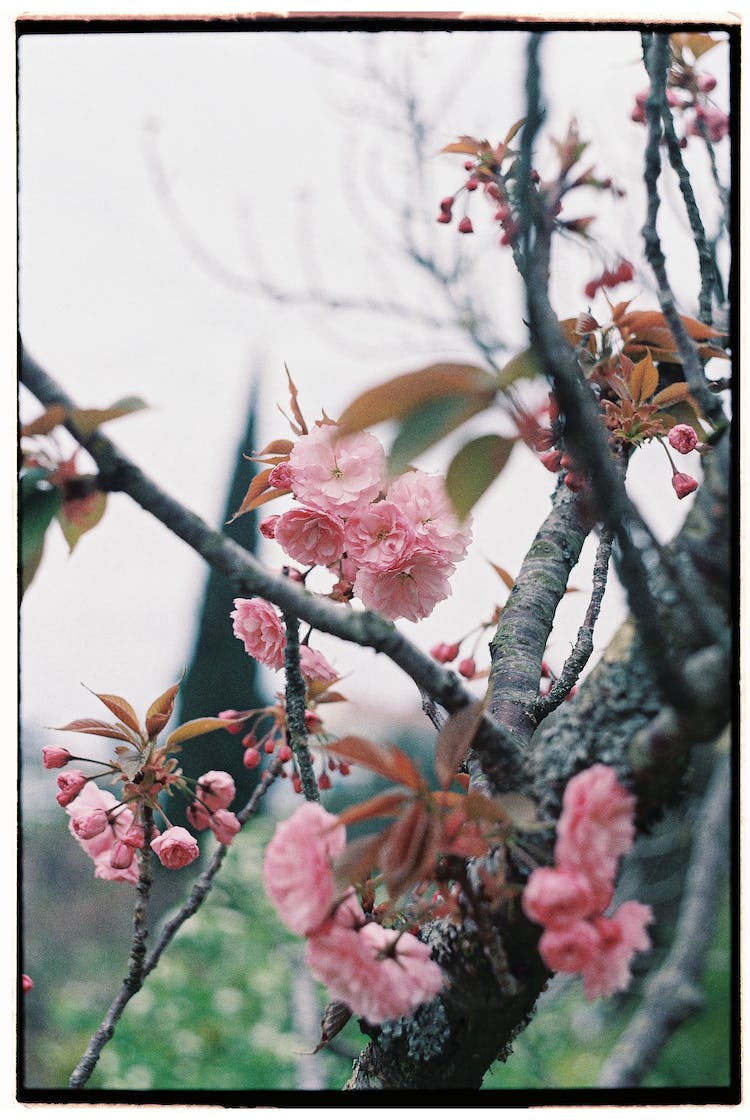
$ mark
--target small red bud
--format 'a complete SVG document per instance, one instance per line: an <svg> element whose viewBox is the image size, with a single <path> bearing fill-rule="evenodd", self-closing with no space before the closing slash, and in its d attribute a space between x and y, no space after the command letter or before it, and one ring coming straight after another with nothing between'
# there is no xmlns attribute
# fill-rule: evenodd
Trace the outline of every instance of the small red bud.
<svg viewBox="0 0 750 1120"><path fill-rule="evenodd" d="M682 454L687 454L694 450L697 446L698 440L695 430L689 425L685 424L677 424L670 429L668 436L669 444L677 451Z"/></svg>
<svg viewBox="0 0 750 1120"><path fill-rule="evenodd" d="M474 658L465 658L459 663L458 668L459 673L468 679L473 678L476 672L476 664Z"/></svg>
<svg viewBox="0 0 750 1120"><path fill-rule="evenodd" d="M562 453L561 455L560 466L568 471L573 465L572 457L567 453Z"/></svg>
<svg viewBox="0 0 750 1120"><path fill-rule="evenodd" d="M440 205L440 210L445 213L450 213L455 200L454 196L447 196L441 200Z"/></svg>
<svg viewBox="0 0 750 1120"><path fill-rule="evenodd" d="M645 114L644 110L640 105L636 105L629 116L631 120L636 123L645 123Z"/></svg>
<svg viewBox="0 0 750 1120"><path fill-rule="evenodd" d="M302 792L302 784L299 775L295 772L292 776L292 782L295 793L298 794Z"/></svg>
<svg viewBox="0 0 750 1120"><path fill-rule="evenodd" d="M290 761L292 757L292 750L285 742L279 749L277 755L278 759L283 763Z"/></svg>
<svg viewBox="0 0 750 1120"><path fill-rule="evenodd" d="M242 746L248 749L255 747L257 743L257 739L254 733L250 732L245 735L241 741L242 742Z"/></svg>
<svg viewBox="0 0 750 1120"><path fill-rule="evenodd" d="M632 264L626 260L622 260L619 265L615 275L618 282L630 282L634 277L634 269Z"/></svg>
<svg viewBox="0 0 750 1120"><path fill-rule="evenodd" d="M541 181L539 173L536 169L532 169L530 174L530 178L532 183L537 184Z"/></svg>
<svg viewBox="0 0 750 1120"><path fill-rule="evenodd" d="M21 983L22 991L26 992L33 989L34 985L32 979L26 974L22 974L21 979Z"/></svg>
<svg viewBox="0 0 750 1120"><path fill-rule="evenodd" d="M264 752L269 755L274 753L276 745L275 740L269 739L264 746Z"/></svg>
<svg viewBox="0 0 750 1120"><path fill-rule="evenodd" d="M584 476L575 472L568 472L564 478L564 484L573 492L578 492L582 490L586 487L586 480Z"/></svg>
<svg viewBox="0 0 750 1120"><path fill-rule="evenodd" d="M561 453L557 450L552 449L545 452L540 456L540 460L544 467L552 473L556 473L560 470L562 457Z"/></svg>
<svg viewBox="0 0 750 1120"><path fill-rule="evenodd" d="M679 500L682 499L697 489L699 484L694 478L684 473L675 471L672 477L672 485Z"/></svg>
<svg viewBox="0 0 750 1120"><path fill-rule="evenodd" d="M585 296L589 299L593 299L596 295L599 286L599 282L595 280L591 280L585 285L584 292Z"/></svg>
<svg viewBox="0 0 750 1120"><path fill-rule="evenodd" d="M225 729L230 735L240 735L244 730L244 720L237 721L233 718L240 714L237 710L229 709L218 713L218 718L230 721Z"/></svg>
<svg viewBox="0 0 750 1120"><path fill-rule="evenodd" d="M473 226L471 220L468 216L463 217L458 226L459 232L466 234L473 233Z"/></svg>
<svg viewBox="0 0 750 1120"><path fill-rule="evenodd" d="M350 772L350 765L345 762L339 762L339 771L342 776L347 776Z"/></svg>
<svg viewBox="0 0 750 1120"><path fill-rule="evenodd" d="M331 783L330 779L326 773L322 773L319 777L317 783L319 788L326 790L331 788Z"/></svg>
<svg viewBox="0 0 750 1120"><path fill-rule="evenodd" d="M714 75L706 74L698 76L698 87L701 92L707 93L713 91L718 83Z"/></svg>
<svg viewBox="0 0 750 1120"><path fill-rule="evenodd" d="M463 165L465 170L469 171L473 170L475 166L474 162L470 160L466 160Z"/></svg>
<svg viewBox="0 0 750 1120"><path fill-rule="evenodd" d="M477 180L473 178L470 178L466 181L465 186L467 191L472 192L478 188L479 184Z"/></svg>
<svg viewBox="0 0 750 1120"><path fill-rule="evenodd" d="M437 216L436 221L441 224L448 224L452 221L452 216L450 211L443 211Z"/></svg>
<svg viewBox="0 0 750 1120"><path fill-rule="evenodd" d="M485 186L485 193L494 200L499 202L503 199L499 189L495 183L490 183Z"/></svg>

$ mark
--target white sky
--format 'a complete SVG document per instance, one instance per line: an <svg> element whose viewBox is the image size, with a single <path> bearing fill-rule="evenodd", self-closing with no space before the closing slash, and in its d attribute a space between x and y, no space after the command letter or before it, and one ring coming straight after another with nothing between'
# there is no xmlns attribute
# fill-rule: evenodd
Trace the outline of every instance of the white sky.
<svg viewBox="0 0 750 1120"><path fill-rule="evenodd" d="M151 408L107 427L112 438L166 489L214 525L218 522L252 379L260 375L259 443L287 432L275 403L285 404L284 361L294 374L307 415L337 414L362 387L437 359L478 359L458 332L444 334L374 316L280 307L226 284L200 266L164 213L146 153L155 136L172 193L192 232L222 266L252 281L259 273L281 287L305 287L311 255L328 291L378 299L398 298L444 315L434 287L401 265L389 250L405 188L403 147L376 124L384 105L382 91L357 76L370 56L360 36L341 34L174 34L27 36L20 49L20 321L25 344L80 405L100 406L132 393L146 398ZM56 526L50 530L44 560L22 606L22 714L35 725L52 726L94 711L81 685L128 696L140 709L174 678L187 659L206 570L194 554L124 496L113 495L104 521L80 542L71 558ZM631 190L626 202L604 204L607 245L637 262L643 130L628 120L635 92L644 86L638 33L582 33L551 36L543 53L550 125L557 136L575 114L598 167ZM431 106L451 91L439 114L436 148L463 132L498 139L522 113L523 34L506 32L377 35L376 62L397 82L410 66L416 93ZM475 546L453 580L454 596L419 627L403 625L424 647L464 632L506 594L484 558L515 572L544 513L553 479L520 448L502 479L478 505ZM489 210L474 196L471 211L477 233L462 246L479 260L476 290L496 316L496 331L517 349L524 345L523 308L508 252L496 248ZM394 710L414 703L414 687L389 665L373 679L371 653L351 651L321 637L319 642L343 673L362 666L347 683L347 693L375 706L386 693ZM637 457L632 484L660 535L670 536L689 504L674 501L665 457L655 449ZM414 208L426 212L426 233L439 251L451 250L456 228L434 224L438 199L461 183L460 158L444 156L428 161L422 188L409 187ZM582 286L598 267L585 250L563 250L552 290L561 317L583 307ZM559 669L585 607L586 595L567 596L549 659ZM612 590L596 641L603 648L620 615L620 595ZM687 312L694 310L696 282L689 267L673 275ZM711 60L725 100L725 49L717 48ZM591 547L572 583L588 590ZM431 470L446 466L449 453L442 447L424 462ZM648 279L644 271L627 295L642 291ZM357 716L341 707L341 730ZM24 419L36 411L23 394ZM603 200L588 198L579 213Z"/></svg>

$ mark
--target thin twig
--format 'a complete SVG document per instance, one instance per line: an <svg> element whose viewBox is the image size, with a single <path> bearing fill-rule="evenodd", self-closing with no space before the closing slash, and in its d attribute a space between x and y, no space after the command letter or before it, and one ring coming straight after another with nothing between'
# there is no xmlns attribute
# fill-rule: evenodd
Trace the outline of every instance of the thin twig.
<svg viewBox="0 0 750 1120"><path fill-rule="evenodd" d="M156 943L145 960L145 927L137 946L131 954L129 972L120 991L111 1005L99 1028L92 1037L84 1054L70 1077L69 1088L83 1088L90 1077L104 1047L113 1037L115 1027L130 1000L141 988L145 979L156 966L162 954L171 942L177 931L199 908L209 892L228 849L227 845L219 844L209 864L196 881L189 897L175 916L166 922ZM256 809L262 797L278 775L284 763L275 759L255 789L247 804L236 816L243 825ZM150 885L151 850L149 845L144 844L138 888L139 899L136 905L136 916L133 923L140 928L143 921L139 914L142 898L141 882L146 862L148 881Z"/></svg>
<svg viewBox="0 0 750 1120"><path fill-rule="evenodd" d="M663 964L648 982L640 1008L610 1054L599 1075L597 1083L600 1087L621 1088L638 1086L653 1067L665 1045L681 1025L700 1010L704 1001L699 983L713 936L726 874L727 836L730 813L730 780L729 759L726 755L718 762L696 826L691 862L684 886L683 900L672 949Z"/></svg>
<svg viewBox="0 0 750 1120"><path fill-rule="evenodd" d="M662 107L666 102L666 79L669 61L669 39L667 34L655 33L649 38L644 36L644 51L646 67L651 85L651 91L645 105L645 115L648 132L644 168L644 180L647 192L647 218L642 230L645 254L656 279L660 306L674 339L687 382L693 395L704 413L715 426L727 424L721 403L711 391L696 349L676 309L674 298L667 274L666 263L657 229L657 219L660 203L658 180L661 173Z"/></svg>
<svg viewBox="0 0 750 1120"><path fill-rule="evenodd" d="M584 619L577 636L575 644L560 673L558 678L548 693L538 697L533 706L533 716L538 723L564 702L588 661L593 651L593 632L599 613L606 586L608 568L613 542L613 534L611 529L602 529L593 568L592 593Z"/></svg>
<svg viewBox="0 0 750 1120"><path fill-rule="evenodd" d="M286 633L285 656L285 709L287 736L296 761L305 798L309 801L320 801L320 795L310 755L305 717L306 686L300 670L299 619L293 613L285 611L283 615Z"/></svg>

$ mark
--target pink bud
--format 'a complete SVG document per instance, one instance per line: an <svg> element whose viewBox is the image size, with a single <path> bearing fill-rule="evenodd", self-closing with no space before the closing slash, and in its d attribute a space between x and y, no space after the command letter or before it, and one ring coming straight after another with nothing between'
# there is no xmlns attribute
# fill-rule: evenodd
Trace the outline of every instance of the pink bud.
<svg viewBox="0 0 750 1120"><path fill-rule="evenodd" d="M640 105L636 105L636 107L632 110L631 115L631 120L637 123L645 123L645 113L643 109Z"/></svg>
<svg viewBox="0 0 750 1120"><path fill-rule="evenodd" d="M229 845L234 837L239 831L241 827L240 823L235 814L225 809L220 809L213 814L210 824L211 829L219 842L225 845Z"/></svg>
<svg viewBox="0 0 750 1120"><path fill-rule="evenodd" d="M101 834L107 827L109 823L106 811L102 809L85 809L80 812L71 814L71 826L76 836L83 840L89 840Z"/></svg>
<svg viewBox="0 0 750 1120"><path fill-rule="evenodd" d="M187 865L197 859L200 853L197 843L192 835L184 828L177 826L169 828L154 840L152 842L151 846L163 865L169 869L177 869Z"/></svg>
<svg viewBox="0 0 750 1120"><path fill-rule="evenodd" d="M469 171L473 170L475 166L474 162L470 160L466 160L463 165L465 170Z"/></svg>
<svg viewBox="0 0 750 1120"><path fill-rule="evenodd" d="M277 753L278 760L284 763L290 761L292 757L292 751L287 743L282 744Z"/></svg>
<svg viewBox="0 0 750 1120"><path fill-rule="evenodd" d="M67 765L72 756L68 750L58 746L51 745L43 747L42 752L43 767L48 769L59 768Z"/></svg>
<svg viewBox="0 0 750 1120"><path fill-rule="evenodd" d="M189 805L186 811L187 818L192 827L197 831L201 831L209 827L211 819L209 811L204 806L197 802L194 802Z"/></svg>
<svg viewBox="0 0 750 1120"><path fill-rule="evenodd" d="M564 478L564 484L574 493L583 490L587 484L584 476L575 472L568 472Z"/></svg>
<svg viewBox="0 0 750 1120"><path fill-rule="evenodd" d="M34 986L32 979L26 974L21 974L21 984L23 992L30 991Z"/></svg>
<svg viewBox="0 0 750 1120"><path fill-rule="evenodd" d="M256 735L252 732L247 733L240 742L242 742L242 746L248 749L257 745L257 740Z"/></svg>
<svg viewBox="0 0 750 1120"><path fill-rule="evenodd" d="M717 81L713 75L707 74L698 76L698 87L701 92L707 93L712 91L716 87Z"/></svg>
<svg viewBox="0 0 750 1120"><path fill-rule="evenodd" d="M479 184L477 180L473 178L469 178L465 184L467 191L473 192L478 188Z"/></svg>
<svg viewBox="0 0 750 1120"><path fill-rule="evenodd" d="M468 216L464 216L459 223L458 228L459 232L464 234L473 233L473 226L471 220Z"/></svg>
<svg viewBox="0 0 750 1120"><path fill-rule="evenodd" d="M279 515L273 515L266 518L260 523L259 528L262 536L267 539L271 540L275 538L275 529L276 525L279 520Z"/></svg>
<svg viewBox="0 0 750 1120"><path fill-rule="evenodd" d="M441 224L448 224L451 222L452 218L451 212L447 211L443 211L437 216L436 221Z"/></svg>
<svg viewBox="0 0 750 1120"><path fill-rule="evenodd" d="M441 200L440 205L440 210L445 213L450 213L455 200L454 196L447 196Z"/></svg>
<svg viewBox="0 0 750 1120"><path fill-rule="evenodd" d="M57 783L60 790L56 798L59 805L65 807L77 797L86 784L86 776L79 770L65 771L58 776Z"/></svg>
<svg viewBox="0 0 750 1120"><path fill-rule="evenodd" d="M681 104L679 96L671 89L666 89L666 98L668 105L672 107L676 107Z"/></svg>
<svg viewBox="0 0 750 1120"><path fill-rule="evenodd" d="M670 429L668 436L668 440L671 446L677 451L682 454L687 454L696 448L698 441L697 435L692 426L685 424L677 424Z"/></svg>
<svg viewBox="0 0 750 1120"><path fill-rule="evenodd" d="M245 752L243 756L243 765L247 768L254 768L259 765L261 759L261 755L259 751L256 747L249 747Z"/></svg>
<svg viewBox="0 0 750 1120"><path fill-rule="evenodd" d="M339 763L339 771L342 776L347 776L350 772L350 765L343 761Z"/></svg>
<svg viewBox="0 0 750 1120"><path fill-rule="evenodd" d="M113 868L123 870L128 868L132 864L134 856L134 849L123 841L119 840L113 845L110 858L110 863Z"/></svg>
<svg viewBox="0 0 750 1120"><path fill-rule="evenodd" d="M292 490L292 469L288 461L279 464L273 468L268 478L268 482L269 486L275 489L288 490Z"/></svg>
<svg viewBox="0 0 750 1120"><path fill-rule="evenodd" d="M699 484L694 478L685 473L675 472L672 477L672 485L679 500L682 499L697 489Z"/></svg>
<svg viewBox="0 0 750 1120"><path fill-rule="evenodd" d="M551 449L540 455L540 461L546 469L553 473L557 473L560 469L562 456L560 450Z"/></svg>
<svg viewBox="0 0 750 1120"><path fill-rule="evenodd" d="M121 839L123 843L133 848L143 848L145 837L143 828L137 825L132 825Z"/></svg>
<svg viewBox="0 0 750 1120"><path fill-rule="evenodd" d="M449 644L444 642L437 645L431 649L430 653L433 658L441 663L447 663L454 660L457 656L459 651L459 643L453 643Z"/></svg>
<svg viewBox="0 0 750 1120"><path fill-rule="evenodd" d="M469 657L462 660L458 665L458 669L459 673L468 679L473 678L476 672L476 664L474 659Z"/></svg>
<svg viewBox="0 0 750 1120"><path fill-rule="evenodd" d="M240 714L237 710L229 709L218 713L218 718L231 721L225 730L230 734L239 736L244 730L244 720L237 721L233 718Z"/></svg>
<svg viewBox="0 0 750 1120"><path fill-rule="evenodd" d="M628 260L622 260L617 269L615 274L617 281L621 283L631 281L634 277L634 271L633 266Z"/></svg>
<svg viewBox="0 0 750 1120"><path fill-rule="evenodd" d="M302 784L299 775L295 772L292 777L292 782L295 793L300 794L302 791Z"/></svg>
<svg viewBox="0 0 750 1120"><path fill-rule="evenodd" d="M331 783L330 779L325 772L319 776L317 784L320 789L326 790L331 788Z"/></svg>
<svg viewBox="0 0 750 1120"><path fill-rule="evenodd" d="M595 297L599 287L599 282L596 280L591 280L585 285L584 292L585 296L589 299L593 299Z"/></svg>
<svg viewBox="0 0 750 1120"><path fill-rule="evenodd" d="M200 800L209 811L220 809L226 809L235 797L236 791L235 783L230 774L223 771L210 771L198 778L197 793Z"/></svg>

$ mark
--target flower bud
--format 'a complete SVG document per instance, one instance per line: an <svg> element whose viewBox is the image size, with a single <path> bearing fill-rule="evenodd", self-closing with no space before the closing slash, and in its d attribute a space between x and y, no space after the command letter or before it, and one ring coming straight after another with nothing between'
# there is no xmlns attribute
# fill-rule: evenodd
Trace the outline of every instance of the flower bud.
<svg viewBox="0 0 750 1120"><path fill-rule="evenodd" d="M468 171L474 170L475 166L474 162L470 160L466 160L463 165L465 170Z"/></svg>
<svg viewBox="0 0 750 1120"><path fill-rule="evenodd" d="M277 754L278 759L283 763L290 761L292 758L292 751L288 744L284 743L279 747Z"/></svg>
<svg viewBox="0 0 750 1120"><path fill-rule="evenodd" d="M113 868L123 870L128 868L132 864L134 856L134 851L132 847L120 839L112 847L110 859L110 863Z"/></svg>
<svg viewBox="0 0 750 1120"><path fill-rule="evenodd" d="M197 794L204 806L210 811L227 808L234 798L236 793L235 783L230 774L223 771L210 771L198 778Z"/></svg>
<svg viewBox="0 0 750 1120"><path fill-rule="evenodd" d="M106 811L102 809L86 809L71 815L71 826L76 836L83 840L92 839L104 832L109 823Z"/></svg>
<svg viewBox="0 0 750 1120"><path fill-rule="evenodd" d="M540 461L546 469L553 473L557 473L560 469L562 456L560 451L555 449L551 449L540 455Z"/></svg>
<svg viewBox="0 0 750 1120"><path fill-rule="evenodd" d="M469 657L462 660L458 665L458 670L460 674L468 679L473 678L476 672L476 664L473 658Z"/></svg>
<svg viewBox="0 0 750 1120"><path fill-rule="evenodd" d="M568 472L565 476L563 481L567 488L575 493L579 492L585 488L587 484L584 476L576 472Z"/></svg>
<svg viewBox="0 0 750 1120"><path fill-rule="evenodd" d="M62 747L52 745L43 747L42 752L43 767L49 769L64 767L70 760L72 756L68 750Z"/></svg>
<svg viewBox="0 0 750 1120"><path fill-rule="evenodd" d="M292 468L287 460L275 466L268 477L268 482L269 486L275 489L288 490L292 490Z"/></svg>
<svg viewBox="0 0 750 1120"><path fill-rule="evenodd" d="M244 720L236 720L233 718L241 714L237 710L231 709L218 712L218 718L230 721L226 729L229 734L238 735L244 731Z"/></svg>
<svg viewBox="0 0 750 1120"><path fill-rule="evenodd" d="M217 840L224 845L229 845L241 827L240 823L235 814L226 809L220 809L213 814L211 819L210 826Z"/></svg>
<svg viewBox="0 0 750 1120"><path fill-rule="evenodd" d="M436 221L441 224L448 224L452 221L452 216L450 211L443 211L437 216Z"/></svg>
<svg viewBox="0 0 750 1120"><path fill-rule="evenodd" d="M682 454L687 454L695 449L698 443L697 435L692 426L685 424L677 424L670 429L668 436L669 444L677 451Z"/></svg>
<svg viewBox="0 0 750 1120"><path fill-rule="evenodd" d="M459 223L458 227L458 231L465 234L473 233L473 226L471 220L468 216L464 216Z"/></svg>
<svg viewBox="0 0 750 1120"><path fill-rule="evenodd" d="M264 519L259 525L259 529L263 537L270 540L275 539L275 528L277 523L280 519L279 515L273 515Z"/></svg>
<svg viewBox="0 0 750 1120"><path fill-rule="evenodd" d="M186 811L187 820L196 831L201 831L209 827L211 819L210 814L206 808L198 802L194 802L189 805Z"/></svg>
<svg viewBox="0 0 750 1120"><path fill-rule="evenodd" d="M472 192L478 188L479 184L477 180L473 178L470 178L466 181L465 186L467 191Z"/></svg>
<svg viewBox="0 0 750 1120"><path fill-rule="evenodd" d="M696 480L687 474L675 471L672 477L672 485L678 499L682 499L697 489L699 484Z"/></svg>
<svg viewBox="0 0 750 1120"><path fill-rule="evenodd" d="M243 765L247 768L254 768L259 765L261 759L261 755L257 747L251 746L245 751L243 757Z"/></svg>
<svg viewBox="0 0 750 1120"><path fill-rule="evenodd" d="M704 93L709 93L715 89L717 82L716 78L712 75L708 74L699 75L697 83L699 90Z"/></svg>
<svg viewBox="0 0 750 1120"><path fill-rule="evenodd" d="M57 778L57 783L60 790L56 798L59 805L64 807L74 800L85 786L87 780L84 774L79 770L63 771Z"/></svg>
<svg viewBox="0 0 750 1120"><path fill-rule="evenodd" d="M455 200L454 196L446 196L441 200L440 205L440 210L444 213L450 213Z"/></svg>
<svg viewBox="0 0 750 1120"><path fill-rule="evenodd" d="M21 983L22 991L25 992L30 991L34 986L32 979L26 974L21 974Z"/></svg>
<svg viewBox="0 0 750 1120"><path fill-rule="evenodd" d="M320 789L326 790L331 788L331 783L330 779L324 771L319 777L317 783Z"/></svg>
<svg viewBox="0 0 750 1120"><path fill-rule="evenodd" d="M441 663L447 663L454 660L458 654L459 648L459 643L452 643L448 644L443 642L438 644L429 651L433 658Z"/></svg>
<svg viewBox="0 0 750 1120"><path fill-rule="evenodd" d="M169 869L178 869L194 861L199 855L199 849L194 837L184 828L177 826L168 829L153 840L151 846L162 864Z"/></svg>

